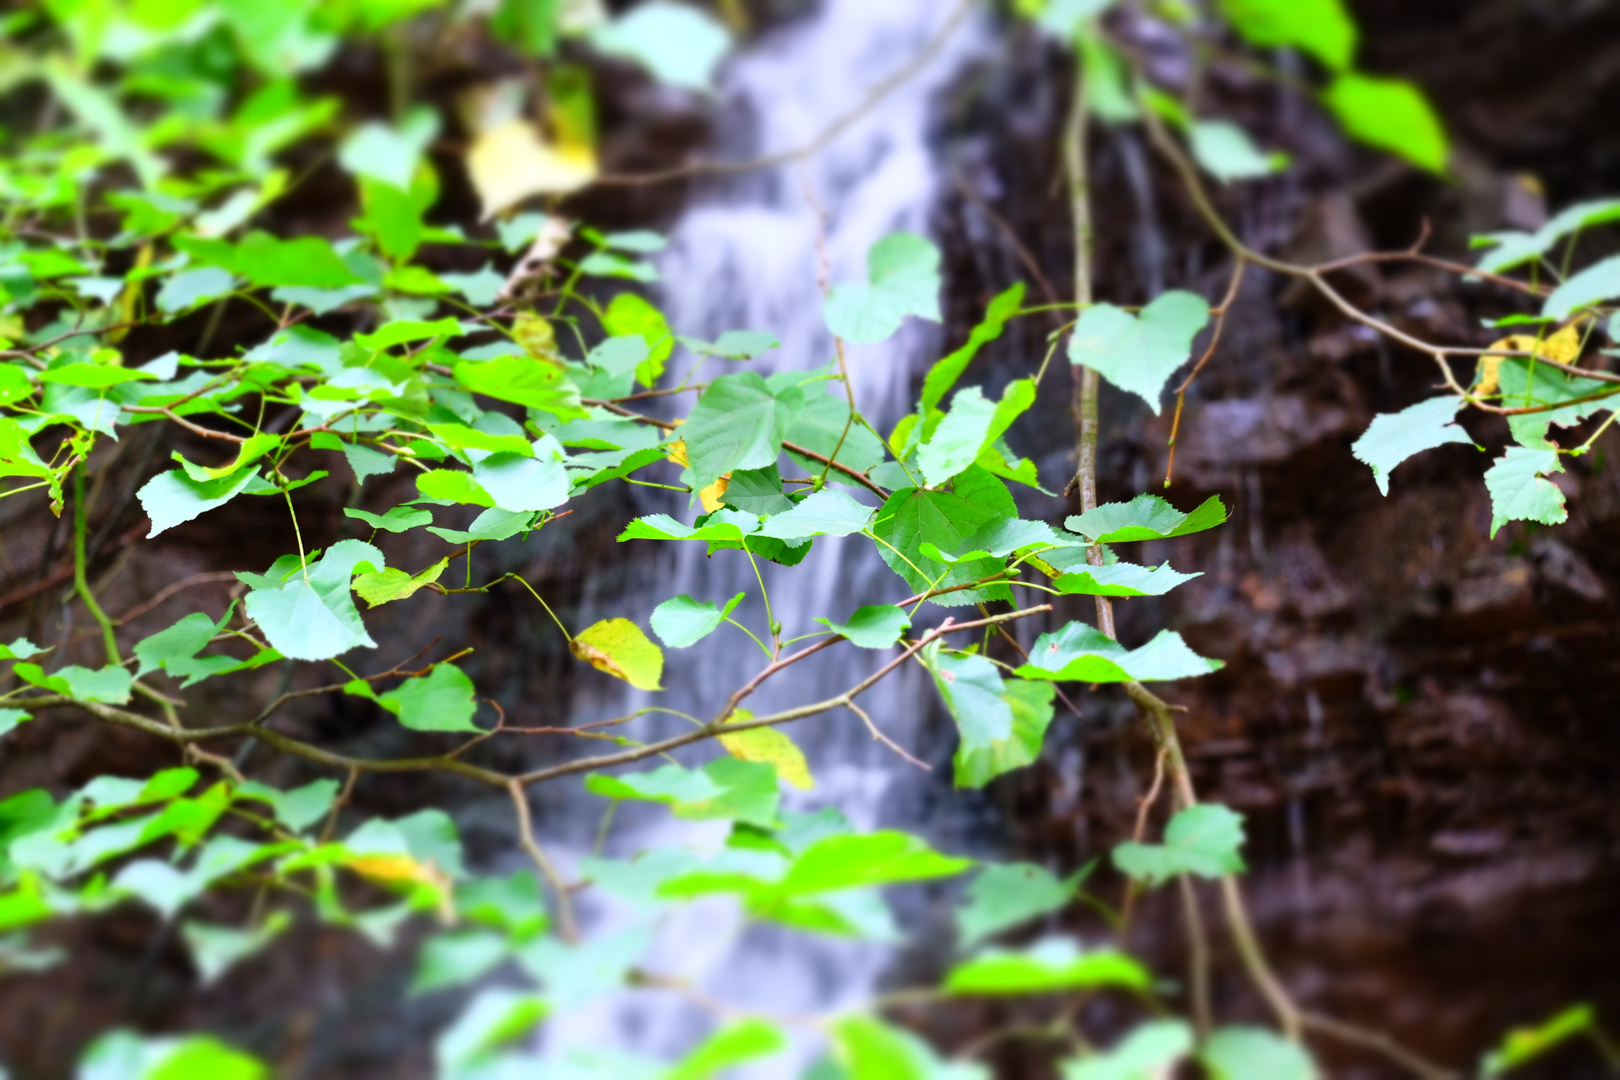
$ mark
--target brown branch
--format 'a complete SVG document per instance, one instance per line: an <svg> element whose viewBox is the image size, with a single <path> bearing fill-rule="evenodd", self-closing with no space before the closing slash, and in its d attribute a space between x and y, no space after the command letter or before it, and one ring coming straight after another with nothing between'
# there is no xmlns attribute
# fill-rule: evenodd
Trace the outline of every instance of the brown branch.
<svg viewBox="0 0 1620 1080"><path fill-rule="evenodd" d="M572 907L570 892L567 885L554 865L536 840L526 791L521 780L514 778L507 787L515 807L520 843L535 864L542 878L552 889L556 898L558 929L564 940L571 944L579 941L579 930Z"/></svg>

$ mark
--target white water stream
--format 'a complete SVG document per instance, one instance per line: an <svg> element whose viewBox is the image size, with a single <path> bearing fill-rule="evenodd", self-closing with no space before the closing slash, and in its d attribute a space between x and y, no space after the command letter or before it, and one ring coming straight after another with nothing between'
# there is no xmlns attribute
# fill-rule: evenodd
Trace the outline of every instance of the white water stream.
<svg viewBox="0 0 1620 1080"><path fill-rule="evenodd" d="M927 235L940 172L930 147L929 124L940 92L986 35L971 22L955 30L942 52L811 160L713 182L692 201L661 258L663 306L676 333L710 339L729 329L769 330L783 345L752 363L761 374L818 367L835 358L821 315L822 258L833 282L863 278L869 245L901 228ZM715 158L746 158L798 148L863 101L872 86L921 51L955 7L937 0L826 0L818 12L764 37L729 64L723 76ZM716 899L683 908L660 923L643 968L690 980L705 993L743 1008L783 1014L822 1012L864 1000L886 961L887 949L747 925L731 901ZM859 829L923 823L892 820L897 785L923 783L916 770L873 741L856 716L840 711L800 721L788 730L807 756L817 783L813 791L785 795L787 809L838 807ZM805 563L789 571L761 561L774 612L789 637L813 632L815 616L847 617L860 603L903 595L904 587L863 539L822 537ZM669 1058L689 1048L713 1026L710 1017L666 993L638 992L566 1012L549 1025L548 1052L577 1047L614 1047ZM759 587L742 552L722 552L709 560L701 543L664 544L658 569L643 581L604 583L592 607L643 622L655 603L681 593L722 603L740 590L750 595L735 615L766 637ZM690 650L666 652L665 691L655 703L707 718L765 661L759 650L736 629L725 626ZM906 410L912 371L938 349L938 328L911 320L901 334L880 345L848 348L851 379L860 408L883 431ZM876 668L889 654L836 647L768 682L748 704L757 713L835 695ZM606 852L618 858L673 845L719 846L725 831L623 806ZM903 746L915 746L918 720L934 691L913 671L902 670L862 698L872 717ZM584 898L594 936L638 925L636 912ZM590 850L588 829L552 838L561 862L573 864ZM685 729L679 718L650 716L635 721L634 737L647 740ZM612 717L653 702L645 696L580 704L583 711ZM588 819L602 804L597 799L545 813L541 820ZM795 1076L796 1066L777 1056L745 1076ZM649 499L644 512L666 511L689 521L695 510ZM710 360L710 373L741 369ZM801 1063L813 1047L796 1047Z"/></svg>

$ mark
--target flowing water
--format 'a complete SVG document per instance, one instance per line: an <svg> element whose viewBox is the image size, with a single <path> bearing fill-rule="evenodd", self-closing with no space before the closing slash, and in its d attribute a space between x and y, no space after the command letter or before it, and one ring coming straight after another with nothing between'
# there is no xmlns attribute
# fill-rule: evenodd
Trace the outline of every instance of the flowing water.
<svg viewBox="0 0 1620 1080"><path fill-rule="evenodd" d="M890 231L927 232L939 175L928 130L938 95L985 35L969 24L958 28L938 54L825 150L811 159L711 183L683 215L661 260L664 310L678 333L710 339L729 329L767 330L782 346L751 363L762 374L823 366L836 355L821 317L822 282L864 278L867 248ZM866 99L870 88L921 51L951 15L941 0L828 0L811 16L767 35L729 65L722 82L716 158L747 158L801 147ZM745 923L728 900L692 904L660 923L644 967L688 979L714 997L772 1013L807 1013L854 1004L869 993L886 959L885 949L849 942L816 940ZM785 798L793 810L837 805L858 828L909 824L904 787L927 783L922 774L873 741L857 717L841 710L799 722L788 730L810 760L815 790ZM773 612L788 636L811 633L815 616L846 617L863 599L900 596L905 588L863 539L822 537L804 564L790 571L761 562ZM634 993L624 1002L573 1011L552 1029L552 1048L608 1045L668 1056L683 1051L710 1026L703 1014L660 995ZM595 598L603 615L623 614L628 600L655 602L681 593L718 602L748 592L735 616L758 630L767 624L759 585L740 551L707 558L702 543L664 545L657 570L629 590ZM726 626L687 652L667 651L662 705L704 717L715 715L729 692L761 667L765 657L741 632ZM882 344L847 349L851 380L861 410L883 431L906 410L912 372L938 349L938 328L911 320L901 334ZM846 647L830 649L766 684L748 703L757 713L834 695L873 671L889 654ZM671 845L718 845L724 831L622 806L606 851L620 857ZM915 671L901 670L862 698L870 714L902 745L913 745L933 691ZM637 913L595 903L585 913L595 933L635 932ZM595 837L582 826L554 841L564 862L584 856ZM684 721L650 715L636 721L638 739L676 733ZM653 701L635 697L583 704L586 711L615 716ZM578 822L601 808L598 800L544 816ZM695 510L649 499L643 512L666 511L690 520ZM785 1076L787 1066L777 1057L759 1075Z"/></svg>

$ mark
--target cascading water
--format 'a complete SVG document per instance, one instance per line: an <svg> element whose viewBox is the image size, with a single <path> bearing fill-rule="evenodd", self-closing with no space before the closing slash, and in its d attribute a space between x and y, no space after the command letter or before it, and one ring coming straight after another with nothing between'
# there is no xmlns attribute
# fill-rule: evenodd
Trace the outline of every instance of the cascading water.
<svg viewBox="0 0 1620 1080"><path fill-rule="evenodd" d="M833 342L821 319L821 282L864 278L866 250L883 235L903 229L925 234L938 187L927 135L932 103L978 39L971 26L956 29L943 49L823 151L807 160L717 182L684 214L661 261L664 311L679 334L711 338L731 329L768 330L783 344L752 363L761 374L818 367L835 358ZM925 47L952 14L939 0L827 0L816 14L761 41L731 64L724 79L721 158L767 155L804 146L866 98L872 85ZM880 949L747 925L727 900L688 906L661 921L644 967L685 979L721 1000L746 986L748 1008L791 1015L856 1003L869 992L885 959ZM808 757L817 787L784 803L795 810L835 805L860 829L877 827L884 798L914 769L877 743L853 714L839 711L801 722L788 730ZM788 637L814 632L814 616L847 617L863 598L902 596L903 585L861 538L821 537L805 564L786 574L760 561L773 612ZM552 1028L551 1047L612 1046L668 1055L687 1048L711 1023L704 1015L659 996L633 993L610 1004L575 1010ZM715 715L729 692L761 667L765 656L735 628L725 627L695 649L666 653L665 687L656 704L703 717ZM757 630L768 624L758 581L740 551L706 557L702 544L678 544L668 565L626 595L653 603L680 594L722 602L743 590L749 595L735 616ZM883 430L904 412L914 366L937 346L937 333L912 321L900 335L880 345L846 348L851 384L863 413ZM767 683L748 705L758 713L831 696L864 677L889 656L850 647L828 650ZM719 846L724 831L623 807L607 852L620 857L675 845ZM913 743L922 696L933 694L916 672L902 669L862 699L873 718L902 745ZM634 932L642 917L612 904L592 903L586 913L595 933ZM684 721L652 715L636 720L638 740L674 733ZM555 837L564 863L585 855L585 835ZM644 698L599 703L608 717L654 702ZM625 614L623 594L600 599L604 614ZM691 518L686 504L645 507ZM591 812L582 806L546 817L576 819ZM780 1056L760 1075L785 1075ZM706 370L718 374L727 361L711 360Z"/></svg>

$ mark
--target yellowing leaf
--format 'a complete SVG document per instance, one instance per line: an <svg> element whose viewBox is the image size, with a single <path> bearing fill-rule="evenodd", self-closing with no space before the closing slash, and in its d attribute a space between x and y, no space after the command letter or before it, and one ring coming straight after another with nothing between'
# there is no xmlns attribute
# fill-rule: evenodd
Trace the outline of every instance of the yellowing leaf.
<svg viewBox="0 0 1620 1080"><path fill-rule="evenodd" d="M780 779L802 790L813 789L814 781L805 756L786 733L771 727L760 727L717 736L720 742L731 755L743 761L770 764L775 768ZM753 714L745 710L738 710L732 715L731 724L753 719Z"/></svg>
<svg viewBox="0 0 1620 1080"><path fill-rule="evenodd" d="M1580 354L1582 344L1577 321L1538 342L1532 335L1511 335L1490 345L1488 349L1509 352L1530 353L1558 363L1574 364ZM1486 355L1482 360L1475 392L1482 397L1500 392L1499 369L1504 357L1499 355Z"/></svg>
<svg viewBox="0 0 1620 1080"><path fill-rule="evenodd" d="M593 148L582 146L559 146L548 144L530 122L520 119L513 119L481 133L475 140L467 155L467 166L470 178L482 201L484 220L534 195L571 193L588 185L597 175L597 162Z"/></svg>
<svg viewBox="0 0 1620 1080"><path fill-rule="evenodd" d="M729 472L720 477L713 483L699 491L699 498L706 513L713 513L723 507L722 499L728 489L731 476ZM666 459L683 468L690 468L684 440L677 440L666 445Z"/></svg>
<svg viewBox="0 0 1620 1080"><path fill-rule="evenodd" d="M409 597L430 583L436 582L448 567L448 558L443 558L419 574L413 576L398 568L388 568L381 572L356 575L353 581L353 590L372 607Z"/></svg>
<svg viewBox="0 0 1620 1080"><path fill-rule="evenodd" d="M539 360L557 363L560 359L553 326L546 318L532 314L521 314L514 319L512 327L513 336L531 357Z"/></svg>
<svg viewBox="0 0 1620 1080"><path fill-rule="evenodd" d="M644 690L661 690L660 680L663 668L663 653L634 622L622 618L602 620L583 631L568 644L573 655L598 669Z"/></svg>
<svg viewBox="0 0 1620 1080"><path fill-rule="evenodd" d="M722 505L721 499L725 494L729 486L731 474L723 475L712 484L699 491L699 498L706 512L712 513L720 509Z"/></svg>

